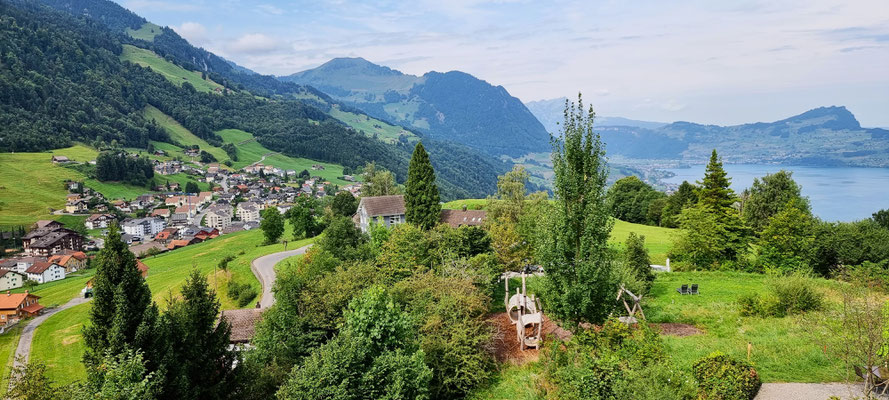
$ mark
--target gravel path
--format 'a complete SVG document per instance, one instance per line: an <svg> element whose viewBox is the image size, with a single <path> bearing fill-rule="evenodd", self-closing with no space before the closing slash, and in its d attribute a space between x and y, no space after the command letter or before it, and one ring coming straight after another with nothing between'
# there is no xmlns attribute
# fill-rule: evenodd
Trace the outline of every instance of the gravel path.
<svg viewBox="0 0 889 400"><path fill-rule="evenodd" d="M826 400L832 396L836 396L842 399L846 399L861 398L863 393L863 384L858 383L764 383L754 400Z"/></svg>
<svg viewBox="0 0 889 400"><path fill-rule="evenodd" d="M274 304L274 298L272 294L272 288L275 278L275 265L286 258L297 255L304 254L311 245L307 245L294 250L280 252L271 254L254 259L251 264L252 269L262 286L262 292L260 302L260 308L267 308Z"/></svg>
<svg viewBox="0 0 889 400"><path fill-rule="evenodd" d="M45 321L52 315L60 311L88 302L92 298L85 298L79 295L63 305L47 311L29 321L22 331L18 345L15 354L14 367L20 366L22 361L28 363L34 333L37 327Z"/></svg>

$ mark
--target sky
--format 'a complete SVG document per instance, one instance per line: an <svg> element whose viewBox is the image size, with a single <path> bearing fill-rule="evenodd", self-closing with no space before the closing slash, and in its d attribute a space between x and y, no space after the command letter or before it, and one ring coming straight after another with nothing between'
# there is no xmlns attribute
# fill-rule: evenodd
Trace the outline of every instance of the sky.
<svg viewBox="0 0 889 400"><path fill-rule="evenodd" d="M411 1L279 0L115 0L155 24L169 26L192 43L260 73L285 75L316 67L335 57L359 57L417 76L429 71L463 71L506 89L524 102L583 94L599 115L668 122L680 120L725 125L782 119L819 106L844 105L867 127L889 127L889 2L885 0L660 1L418 0Z"/></svg>

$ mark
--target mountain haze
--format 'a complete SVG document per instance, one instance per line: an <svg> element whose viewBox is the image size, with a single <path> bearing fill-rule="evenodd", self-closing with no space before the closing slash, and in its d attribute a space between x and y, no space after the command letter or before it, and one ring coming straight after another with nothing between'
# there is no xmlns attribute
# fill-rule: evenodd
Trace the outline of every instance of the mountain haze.
<svg viewBox="0 0 889 400"><path fill-rule="evenodd" d="M278 78L284 81L313 86L336 99L361 110L374 117L410 128L437 139L454 141L496 155L506 154L516 156L531 152L548 151L549 146L547 130L522 103L501 86L494 86L469 74L457 71L443 73L429 72L421 76L415 76L372 63L362 58L336 58L316 68Z"/></svg>

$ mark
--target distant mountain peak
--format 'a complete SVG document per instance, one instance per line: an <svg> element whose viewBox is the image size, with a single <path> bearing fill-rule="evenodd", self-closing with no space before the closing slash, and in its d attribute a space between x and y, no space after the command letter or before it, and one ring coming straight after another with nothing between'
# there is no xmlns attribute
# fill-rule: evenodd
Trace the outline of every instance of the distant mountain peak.
<svg viewBox="0 0 889 400"><path fill-rule="evenodd" d="M328 73L339 72L360 73L364 75L403 75L401 72L390 68L373 63L361 57L341 57L335 58L310 71L323 71ZM297 74L302 74L309 71L304 71Z"/></svg>
<svg viewBox="0 0 889 400"><path fill-rule="evenodd" d="M851 112L844 106L830 106L828 107L819 107L805 112L778 122L790 122L794 123L805 122L813 120L823 120L816 123L826 128L837 129L860 129L861 127L859 122Z"/></svg>

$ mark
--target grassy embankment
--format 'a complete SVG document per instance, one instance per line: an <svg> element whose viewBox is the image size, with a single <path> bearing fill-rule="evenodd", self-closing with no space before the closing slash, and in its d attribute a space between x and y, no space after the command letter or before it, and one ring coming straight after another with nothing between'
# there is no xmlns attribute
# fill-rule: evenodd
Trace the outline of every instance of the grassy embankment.
<svg viewBox="0 0 889 400"><path fill-rule="evenodd" d="M145 22L138 30L134 30L131 28L126 28L126 33L133 38L147 41L152 42L156 36L162 33L162 28L159 26L149 22Z"/></svg>
<svg viewBox="0 0 889 400"><path fill-rule="evenodd" d="M187 70L166 60L150 50L143 49L135 46L124 44L120 59L124 61L128 61L143 67L150 67L153 71L162 75L171 82L180 86L186 82L192 85L197 91L210 92L223 88L223 86L209 79L202 78L201 72ZM143 26L140 30L135 32L140 32L147 28ZM145 34L141 36L147 36L147 31Z"/></svg>
<svg viewBox="0 0 889 400"><path fill-rule="evenodd" d="M158 305L164 310L169 299L178 295L178 291L193 268L209 276L210 285L216 290L222 309L239 308L226 294L229 282L234 281L248 284L261 294L261 288L250 268L251 261L260 256L285 250L281 244L263 245L263 236L261 230L250 230L227 235L202 243L144 259L150 269L146 280ZM85 372L79 360L85 350L81 335L83 324L88 321L88 310L92 306L88 303L61 312L51 317L35 331L32 359L46 363L49 376L58 382L70 382L85 377ZM236 257L229 263L226 272L217 269L220 260L229 254ZM288 250L308 244L312 240L303 240L288 244ZM290 237L293 233L288 225L284 237ZM78 294L83 285L76 284Z"/></svg>

